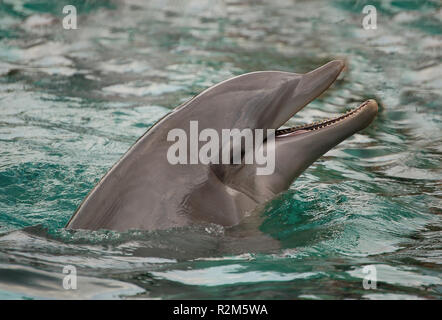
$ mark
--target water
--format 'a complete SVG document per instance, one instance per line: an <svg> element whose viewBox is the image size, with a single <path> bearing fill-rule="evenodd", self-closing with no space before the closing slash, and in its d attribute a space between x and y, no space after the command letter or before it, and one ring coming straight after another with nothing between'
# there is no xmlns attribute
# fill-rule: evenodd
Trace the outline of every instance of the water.
<svg viewBox="0 0 442 320"><path fill-rule="evenodd" d="M439 1L369 1L378 8L377 30L364 30L361 26L364 1L252 1L248 2L220 1L40 1L2 0L0 7L0 298L264 298L268 299L391 298L441 299L442 295L441 197L442 173L441 51L442 11ZM211 85L235 75L258 70L308 71L335 58L346 58L349 67L331 89L291 120L290 125L311 122L342 112L369 98L376 98L381 105L379 116L369 128L345 141L317 161L284 193L263 209L262 220L252 221L251 226L228 229L212 225L157 232L67 232L63 227L83 198L107 170L136 140L145 130L173 108ZM64 4L74 4L79 11L78 30L65 30L61 28L62 10ZM79 278L77 291L62 289L65 265L76 265ZM364 290L362 269L369 264L377 267L377 290Z"/></svg>

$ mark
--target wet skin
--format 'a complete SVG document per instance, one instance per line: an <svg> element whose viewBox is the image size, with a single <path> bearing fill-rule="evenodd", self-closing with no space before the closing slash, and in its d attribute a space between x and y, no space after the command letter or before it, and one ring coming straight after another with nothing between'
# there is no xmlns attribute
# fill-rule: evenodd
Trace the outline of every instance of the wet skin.
<svg viewBox="0 0 442 320"><path fill-rule="evenodd" d="M321 122L288 129L277 130L296 113L326 90L336 79L344 67L343 61L333 61L306 74L272 71L254 72L238 76L215 85L178 107L151 127L106 174L85 199L71 218L66 227L70 229L107 229L121 231L132 229L151 230L185 226L200 222L216 223L225 226L237 225L246 215L288 188L299 175L319 157L350 136L368 126L376 116L378 109L376 101L368 100L355 109L339 117ZM221 135L221 129L276 129L275 144L262 146L275 149L275 172L270 175L256 175L256 164L170 164L167 158L167 151L174 142L167 141L168 132L175 128L181 128L189 135L189 121L198 121L199 130L213 128Z"/></svg>

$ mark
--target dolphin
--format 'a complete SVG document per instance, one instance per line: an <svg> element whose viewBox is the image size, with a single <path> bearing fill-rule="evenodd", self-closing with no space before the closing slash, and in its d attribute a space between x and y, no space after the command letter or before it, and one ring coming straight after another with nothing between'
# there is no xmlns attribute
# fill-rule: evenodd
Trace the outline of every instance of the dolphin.
<svg viewBox="0 0 442 320"><path fill-rule="evenodd" d="M325 91L336 79L345 66L344 61L334 60L306 74L275 71L252 72L234 77L213 86L176 108L151 127L104 176L83 201L66 225L67 229L105 229L123 231L132 229L143 230L153 230L187 226L197 223L212 223L228 227L237 225L252 212L288 188L298 176L318 158L348 137L368 126L377 114L378 106L375 100L367 100L358 107L338 117L311 124L285 129L280 129L292 116ZM171 164L166 158L168 150L173 143L166 138L171 129L180 128L188 133L190 121L198 121L199 129L211 128L219 132L223 129L276 129L272 147L275 155L275 169L272 175L256 175L256 164Z"/></svg>

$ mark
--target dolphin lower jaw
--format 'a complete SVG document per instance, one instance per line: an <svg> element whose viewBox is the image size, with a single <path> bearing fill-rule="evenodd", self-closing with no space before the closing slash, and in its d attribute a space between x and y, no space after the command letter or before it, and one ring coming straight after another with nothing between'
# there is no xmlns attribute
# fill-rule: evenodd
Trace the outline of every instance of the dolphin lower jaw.
<svg viewBox="0 0 442 320"><path fill-rule="evenodd" d="M378 111L378 106L375 100L368 100L355 109L350 111L345 114L335 118L322 121L289 129L285 129L278 133L275 140L275 169L276 167L275 177L269 177L274 185L273 190L280 192L287 189L296 178L315 161L324 154L347 138L368 126L374 119Z"/></svg>
<svg viewBox="0 0 442 320"><path fill-rule="evenodd" d="M308 124L300 125L293 127L275 130L275 134L276 138L279 138L297 135L314 131L333 126L340 125L346 121L356 121L360 120L356 117L362 112L366 112L367 110L372 114L376 115L377 111L377 105L376 101L372 100L367 100L360 105L356 108L349 110L345 113L333 118L330 118ZM362 125L364 124L363 120L358 122Z"/></svg>
<svg viewBox="0 0 442 320"><path fill-rule="evenodd" d="M277 130L274 145L266 145L266 148L275 148L274 152L275 156L275 172L270 175L257 176L253 173L255 169L254 166L246 166L241 169L241 173L237 175L233 187L247 195L258 203L263 203L274 197L278 194L288 189L295 179L313 163L324 154L338 144L355 133L367 127L373 120L377 114L378 108L376 101L372 100L367 100L358 107L344 114L337 117L320 121L310 124L302 125L291 128Z"/></svg>

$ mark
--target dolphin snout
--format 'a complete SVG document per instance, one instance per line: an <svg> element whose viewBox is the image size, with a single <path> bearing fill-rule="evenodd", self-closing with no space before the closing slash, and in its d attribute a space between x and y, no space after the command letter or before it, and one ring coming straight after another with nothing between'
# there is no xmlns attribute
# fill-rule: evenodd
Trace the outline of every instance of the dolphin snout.
<svg viewBox="0 0 442 320"><path fill-rule="evenodd" d="M309 101L313 100L325 91L336 79L344 68L345 66L345 62L341 60L334 60L314 70L303 75L299 85L296 89L295 94L304 96Z"/></svg>

